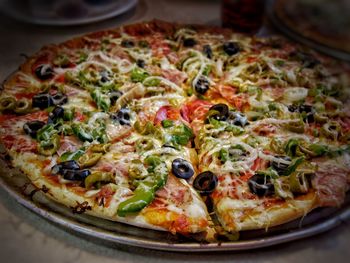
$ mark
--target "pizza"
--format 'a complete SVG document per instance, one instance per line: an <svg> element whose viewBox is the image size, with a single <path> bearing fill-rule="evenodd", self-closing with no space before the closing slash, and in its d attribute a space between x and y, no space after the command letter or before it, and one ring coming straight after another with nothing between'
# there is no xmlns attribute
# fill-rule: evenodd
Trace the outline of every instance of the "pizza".
<svg viewBox="0 0 350 263"><path fill-rule="evenodd" d="M345 0L331 2L324 0L319 1L305 0L290 1L282 0L277 0L274 5L274 12L281 23L286 25L289 29L310 40L325 46L345 52L350 53L350 20L348 15L350 11L350 6L349 1Z"/></svg>
<svg viewBox="0 0 350 263"><path fill-rule="evenodd" d="M189 236L200 236L211 242L218 237L237 238L237 232L248 230L265 229L303 217L315 208L342 205L348 189L350 176L349 146L350 130L349 93L350 65L336 61L278 37L258 38L235 33L229 30L215 27L176 24L156 20L85 35L57 45L48 45L31 57L5 81L0 98L0 140L8 155L9 163L23 172L37 189L53 200L71 208L76 213L83 213L140 227Z"/></svg>

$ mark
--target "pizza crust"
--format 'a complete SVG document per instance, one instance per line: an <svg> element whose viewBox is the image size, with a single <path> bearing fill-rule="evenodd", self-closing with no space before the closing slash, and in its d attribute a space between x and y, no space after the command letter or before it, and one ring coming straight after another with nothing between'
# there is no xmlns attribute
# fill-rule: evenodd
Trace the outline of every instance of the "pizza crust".
<svg viewBox="0 0 350 263"><path fill-rule="evenodd" d="M216 206L216 213L220 222L226 231L232 232L267 228L283 224L304 216L317 206L317 200L315 192L311 192L306 195L300 196L293 200L282 201L281 204L272 205L267 208L264 207L263 200L235 200L228 197L219 200Z"/></svg>

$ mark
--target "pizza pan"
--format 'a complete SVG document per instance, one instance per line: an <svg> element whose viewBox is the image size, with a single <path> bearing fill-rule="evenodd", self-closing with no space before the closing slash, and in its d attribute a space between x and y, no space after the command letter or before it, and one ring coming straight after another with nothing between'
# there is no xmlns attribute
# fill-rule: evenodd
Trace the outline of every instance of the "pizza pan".
<svg viewBox="0 0 350 263"><path fill-rule="evenodd" d="M268 0L268 6L267 13L270 20L275 27L284 34L295 41L301 43L327 55L331 56L338 59L344 60L350 62L350 54L344 51L329 47L319 42L315 41L303 36L284 23L278 16L274 10L274 4L276 0Z"/></svg>
<svg viewBox="0 0 350 263"><path fill-rule="evenodd" d="M328 208L316 209L303 218L283 225L266 230L252 231L242 231L239 241L225 241L214 243L205 243L186 237L174 235L164 232L144 229L93 217L83 214L74 214L71 209L57 203L47 198L42 192L37 190L24 175L18 170L8 167L5 161L1 158L0 163L0 185L9 195L22 205L33 212L41 216L51 223L67 230L74 234L99 243L110 246L125 245L159 250L184 252L223 251L240 251L266 247L299 239L322 233L335 227L345 220L350 219L350 194L347 195L346 200L342 207L338 208Z"/></svg>

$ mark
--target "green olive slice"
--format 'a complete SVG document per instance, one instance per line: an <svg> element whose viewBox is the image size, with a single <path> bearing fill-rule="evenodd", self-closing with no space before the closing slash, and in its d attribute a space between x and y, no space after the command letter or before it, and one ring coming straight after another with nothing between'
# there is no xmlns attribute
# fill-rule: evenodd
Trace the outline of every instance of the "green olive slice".
<svg viewBox="0 0 350 263"><path fill-rule="evenodd" d="M95 153L107 153L111 144L94 144L90 146L90 150Z"/></svg>
<svg viewBox="0 0 350 263"><path fill-rule="evenodd" d="M78 159L78 162L81 168L84 168L94 166L101 158L103 154L101 153L87 153L83 155Z"/></svg>
<svg viewBox="0 0 350 263"><path fill-rule="evenodd" d="M31 109L31 104L29 100L25 99L21 99L17 101L15 105L14 112L18 114L22 114L29 113Z"/></svg>
<svg viewBox="0 0 350 263"><path fill-rule="evenodd" d="M16 101L15 97L11 96L5 96L0 99L0 110L3 111L8 110L12 110L14 109L16 105Z"/></svg>
<svg viewBox="0 0 350 263"><path fill-rule="evenodd" d="M89 189L90 188L98 183L103 183L101 182L109 183L113 181L113 177L111 173L105 172L93 172L87 177L86 177L84 182L85 184L85 188Z"/></svg>

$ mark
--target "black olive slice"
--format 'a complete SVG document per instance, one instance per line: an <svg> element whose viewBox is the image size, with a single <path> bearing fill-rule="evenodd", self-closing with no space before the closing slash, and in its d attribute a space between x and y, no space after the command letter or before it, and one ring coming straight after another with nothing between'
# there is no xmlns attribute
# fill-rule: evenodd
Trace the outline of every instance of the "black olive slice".
<svg viewBox="0 0 350 263"><path fill-rule="evenodd" d="M210 45L204 45L203 48L203 52L206 56L207 58L212 59L213 55L213 53Z"/></svg>
<svg viewBox="0 0 350 263"><path fill-rule="evenodd" d="M270 179L271 178L261 174L255 174L249 179L248 184L250 191L260 197L265 196L269 196L274 194L274 186L271 181Z"/></svg>
<svg viewBox="0 0 350 263"><path fill-rule="evenodd" d="M40 121L32 121L28 122L23 125L23 129L25 133L29 135L33 138L35 138L37 134L37 131L41 129L45 124L44 122Z"/></svg>
<svg viewBox="0 0 350 263"><path fill-rule="evenodd" d="M228 115L227 122L234 125L243 127L249 124L249 123L246 116L239 112L230 111Z"/></svg>
<svg viewBox="0 0 350 263"><path fill-rule="evenodd" d="M54 72L51 66L52 65L46 64L41 64L43 65L39 65L35 70L35 75L41 80L46 80L50 79L54 76Z"/></svg>
<svg viewBox="0 0 350 263"><path fill-rule="evenodd" d="M53 166L51 170L52 173L55 174L61 174L65 171L63 170L79 170L80 168L79 164L74 160L70 160L68 161L62 162Z"/></svg>
<svg viewBox="0 0 350 263"><path fill-rule="evenodd" d="M109 75L107 71L104 71L100 72L100 81L103 83L109 82L110 80Z"/></svg>
<svg viewBox="0 0 350 263"><path fill-rule="evenodd" d="M66 169L68 170L63 170L62 174L64 179L68 180L77 181L83 181L86 177L90 175L91 173L90 171L86 169L82 170L70 170Z"/></svg>
<svg viewBox="0 0 350 263"><path fill-rule="evenodd" d="M223 49L226 54L230 56L233 55L237 54L240 50L240 49L239 45L235 42L230 41L232 42L227 42L223 45Z"/></svg>
<svg viewBox="0 0 350 263"><path fill-rule="evenodd" d="M121 46L127 48L131 48L135 46L135 45L134 41L130 40L124 40L121 42Z"/></svg>
<svg viewBox="0 0 350 263"><path fill-rule="evenodd" d="M124 94L120 91L112 91L109 93L109 97L112 105L116 103L116 101Z"/></svg>
<svg viewBox="0 0 350 263"><path fill-rule="evenodd" d="M272 168L280 175L283 175L286 170L288 169L289 165L284 163L273 160L271 164ZM291 162L291 158L289 156L285 156L279 155L280 156L275 156L275 158Z"/></svg>
<svg viewBox="0 0 350 263"><path fill-rule="evenodd" d="M112 113L110 116L112 120L119 122L119 124L124 125L129 125L131 124L130 120L131 116L130 116L131 114L130 109L126 108L122 108L116 113Z"/></svg>
<svg viewBox="0 0 350 263"><path fill-rule="evenodd" d="M68 97L66 95L59 92L57 93L56 94L52 96L52 98L54 105L60 105L64 104L68 102Z"/></svg>
<svg viewBox="0 0 350 263"><path fill-rule="evenodd" d="M58 106L57 105L49 115L48 122L48 123L52 123L56 121L57 119L62 118L63 118L64 114L64 109L62 107Z"/></svg>
<svg viewBox="0 0 350 263"><path fill-rule="evenodd" d="M143 68L145 67L145 61L141 59L137 59L136 63L138 67Z"/></svg>
<svg viewBox="0 0 350 263"><path fill-rule="evenodd" d="M54 105L53 99L51 95L47 93L40 93L35 95L34 95L32 99L32 106L33 108L37 107L41 109L45 109L53 105Z"/></svg>
<svg viewBox="0 0 350 263"><path fill-rule="evenodd" d="M203 76L201 76L195 84L195 89L197 93L204 95L209 88L209 83L207 79Z"/></svg>
<svg viewBox="0 0 350 263"><path fill-rule="evenodd" d="M229 113L229 109L227 105L225 104L220 103L220 104L213 105L209 110L210 111L215 111L219 113L215 114L214 114L210 116L210 117L220 121L223 121L227 119Z"/></svg>
<svg viewBox="0 0 350 263"><path fill-rule="evenodd" d="M183 46L186 47L192 47L196 45L197 43L195 39L191 38L185 38L183 41Z"/></svg>
<svg viewBox="0 0 350 263"><path fill-rule="evenodd" d="M203 195L207 195L213 192L215 189L218 183L218 179L216 175L209 171L205 171L197 175L197 176L193 182L193 186L199 193Z"/></svg>
<svg viewBox="0 0 350 263"><path fill-rule="evenodd" d="M172 163L172 172L176 177L184 179L188 179L192 177L194 173L194 170L192 164L187 161L183 159L179 158L175 159L174 159Z"/></svg>
<svg viewBox="0 0 350 263"><path fill-rule="evenodd" d="M288 110L291 112L296 112L298 110L298 106L296 105L288 105Z"/></svg>
<svg viewBox="0 0 350 263"><path fill-rule="evenodd" d="M310 123L314 122L314 118L315 110L313 106L305 104L300 104L302 105L288 105L288 110L291 112L298 112L306 115L303 116L304 121L306 120Z"/></svg>

